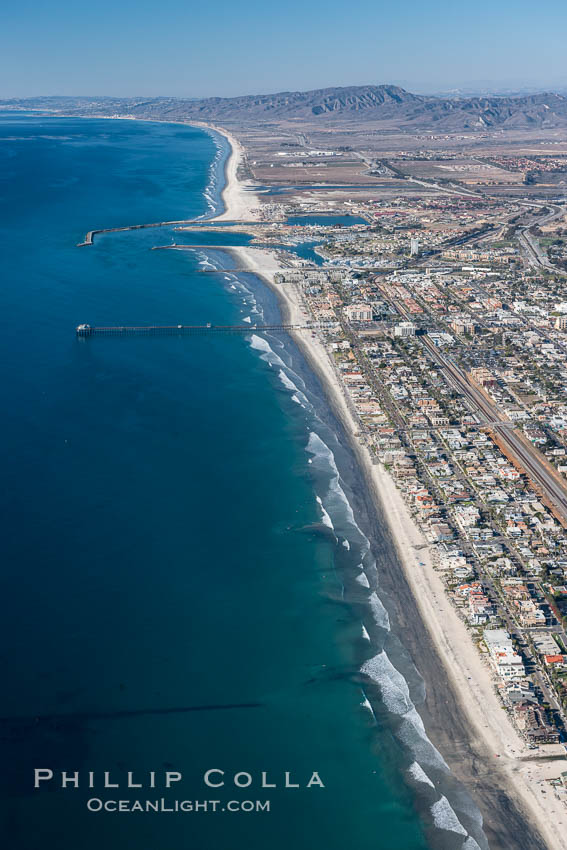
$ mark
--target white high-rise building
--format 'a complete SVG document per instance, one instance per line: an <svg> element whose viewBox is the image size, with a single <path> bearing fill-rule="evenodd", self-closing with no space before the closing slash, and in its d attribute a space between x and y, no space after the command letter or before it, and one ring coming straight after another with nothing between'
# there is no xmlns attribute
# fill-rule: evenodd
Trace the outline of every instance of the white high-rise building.
<svg viewBox="0 0 567 850"><path fill-rule="evenodd" d="M394 327L394 336L404 338L411 337L415 336L416 331L416 327L413 323L409 322L401 322Z"/></svg>

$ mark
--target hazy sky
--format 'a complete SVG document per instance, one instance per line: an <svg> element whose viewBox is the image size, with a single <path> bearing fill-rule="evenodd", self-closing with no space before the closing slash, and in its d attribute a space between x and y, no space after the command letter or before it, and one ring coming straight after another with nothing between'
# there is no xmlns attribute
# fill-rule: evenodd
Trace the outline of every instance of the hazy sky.
<svg viewBox="0 0 567 850"><path fill-rule="evenodd" d="M283 0L279 4L271 0L201 0L98 0L94 4L77 0L16 0L4 6L0 36L0 97L46 94L224 96L339 85L396 83L417 91L445 90L468 83L489 81L500 85L567 86L567 4L562 0L478 0L467 3L450 0L409 0L385 3L380 0Z"/></svg>

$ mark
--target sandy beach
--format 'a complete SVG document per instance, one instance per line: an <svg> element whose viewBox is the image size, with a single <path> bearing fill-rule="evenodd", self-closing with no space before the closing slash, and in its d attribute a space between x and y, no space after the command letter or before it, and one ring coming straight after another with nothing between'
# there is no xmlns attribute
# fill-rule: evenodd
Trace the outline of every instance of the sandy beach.
<svg viewBox="0 0 567 850"><path fill-rule="evenodd" d="M425 641L430 643L430 666L436 666L438 672L433 681L426 677L427 695L423 716L429 733L456 775L473 793L487 821L491 820L493 839L490 845L507 850L544 846L552 850L567 850L567 803L557 797L548 780L567 770L567 758L556 758L566 750L558 745L544 755L530 751L513 726L496 693L491 670L476 648L466 628L446 594L440 577L433 565L431 550L389 473L379 464L374 463L368 450L357 437L359 427L331 359L319 336L308 332L294 331L292 336L318 378L350 441L380 517L385 518L423 631L421 638L414 632L416 656L423 655ZM303 324L310 318L303 304L300 289L294 284L275 284L274 276L282 268L275 251L249 247L230 248L240 265L256 272L277 295L285 324ZM222 197L227 208L215 220L247 220L258 201L249 186L238 181L238 169L244 155L242 147L227 130L210 126L227 138L233 149L226 168L227 183ZM511 819L510 807L517 807L516 819L535 827L539 836L519 835L511 842L510 834L497 826L505 811Z"/></svg>
<svg viewBox="0 0 567 850"><path fill-rule="evenodd" d="M252 210L258 206L258 200L251 188L251 182L238 179L238 170L244 164L245 152L238 140L225 129L215 125L202 123L194 125L213 130L227 139L230 145L231 149L225 168L225 175L226 183L221 195L224 208L223 212L211 218L210 221L248 221L253 220Z"/></svg>
<svg viewBox="0 0 567 850"><path fill-rule="evenodd" d="M327 351L319 337L307 332L292 332L295 341L319 379L352 444L381 516L386 518L407 582L429 638L441 663L446 682L427 682L430 720L424 716L426 728L455 773L475 796L487 820L501 817L499 799L504 794L528 823L535 826L549 850L567 850L567 807L546 781L567 769L567 759L549 760L529 750L514 728L496 693L490 669L478 652L465 626L445 593L442 581L433 566L430 549L391 477L382 466L373 462L369 452L356 437L359 427L345 398L345 393ZM275 251L246 247L231 249L243 265L259 274L278 296L284 323L302 324L309 318L303 306L299 289L294 284L275 284L274 275L280 268ZM449 683L460 714L464 721L460 733L463 738L456 747L455 732L447 729L436 714L449 704L446 693L439 694ZM502 837L503 843L490 845L510 849L536 846L530 838L510 844L510 838ZM553 748L555 755L565 751L560 745ZM453 750L462 751L455 757Z"/></svg>

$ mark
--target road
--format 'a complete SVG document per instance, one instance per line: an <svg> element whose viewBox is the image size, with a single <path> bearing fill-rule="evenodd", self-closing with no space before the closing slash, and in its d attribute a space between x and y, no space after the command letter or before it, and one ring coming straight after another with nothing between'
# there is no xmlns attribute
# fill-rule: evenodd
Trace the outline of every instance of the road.
<svg viewBox="0 0 567 850"><path fill-rule="evenodd" d="M445 371L479 416L503 438L511 438L512 450L536 481L539 474L543 480L550 475L545 469L541 470L539 459L533 457L528 445L524 446L517 433L513 432L514 424L501 418L497 406L490 403L480 391L470 384L468 378L449 357L439 351L427 337L422 337L424 344L440 367ZM438 481L430 474L427 463L411 438L411 432L400 409L379 381L373 365L369 361L361 347L357 333L342 315L341 325L346 337L350 340L354 352L370 385L376 393L403 443L414 454L416 462L428 481L428 486L438 504L449 510L452 506L446 503ZM530 629L524 629L518 624L490 574L478 563L478 574L489 597L496 604L510 634L521 644L524 657L530 666L535 683L543 695L544 700L564 719L564 714L547 673L538 661L536 656L529 651L526 639L530 638ZM552 479L546 484L553 490L558 489L557 501L564 507L567 518L567 493ZM563 642L567 644L567 636L559 624L551 626L544 626L539 629L559 634ZM456 473L466 486L476 489L457 462ZM464 550L470 551L471 543L466 536L459 540ZM522 560L514 549L515 556L522 564ZM493 529L497 534L498 528L493 524ZM403 315L404 308L397 305ZM505 542L509 547L510 541L506 538Z"/></svg>
<svg viewBox="0 0 567 850"><path fill-rule="evenodd" d="M541 249L537 239L529 232L532 227L542 225L561 217L565 214L565 208L537 201L518 201L519 205L533 209L544 208L552 210L538 220L518 229L517 237L525 259L530 266L535 269L543 269L567 276L567 272L557 269L549 260L546 254ZM442 186L434 182L405 175L407 180L427 188L447 194L466 196L473 196L478 198L502 201L501 197L491 195L485 192L480 192L467 188L458 189Z"/></svg>
<svg viewBox="0 0 567 850"><path fill-rule="evenodd" d="M510 421L504 419L497 405L491 401L478 389L472 384L467 376L448 355L442 353L425 334L420 338L433 359L444 371L449 381L468 402L470 407L479 417L483 425L489 426L498 436L532 481L543 493L567 527L567 488L555 470L551 468L537 450L512 427ZM411 321L412 317L398 299L393 299L383 296L405 320Z"/></svg>
<svg viewBox="0 0 567 850"><path fill-rule="evenodd" d="M530 229L535 226L533 222L532 224L519 228L518 233L518 239L521 245L524 249L524 255L529 265L535 268L543 268L549 271L558 271L542 250L537 239L531 234ZM564 208L556 207L552 207L551 211L546 215L536 222L537 226L547 223L563 216L565 212Z"/></svg>
<svg viewBox="0 0 567 850"><path fill-rule="evenodd" d="M488 400L484 394L470 383L469 379L449 357L441 352L428 337L424 336L422 340L432 357L448 374L453 382L475 411L479 414L483 424L494 423L490 427L506 445L534 483L540 487L544 494L555 507L567 524L567 489L548 468L536 449L528 443L511 427L509 422L504 421L496 404Z"/></svg>

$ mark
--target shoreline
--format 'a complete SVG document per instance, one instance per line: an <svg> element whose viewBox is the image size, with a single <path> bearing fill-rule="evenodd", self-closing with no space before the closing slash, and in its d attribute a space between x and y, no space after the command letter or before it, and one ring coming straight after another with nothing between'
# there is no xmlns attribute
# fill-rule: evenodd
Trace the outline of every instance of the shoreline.
<svg viewBox="0 0 567 850"><path fill-rule="evenodd" d="M539 847L551 850L567 850L567 812L550 787L543 787L545 779L567 768L567 760L555 761L533 755L514 728L496 694L488 666L484 664L465 627L447 596L439 574L433 568L430 547L412 517L394 481L381 464L374 463L368 450L357 437L358 425L350 409L326 349L318 337L291 330L290 335L319 381L330 405L343 427L379 519L385 522L403 574L391 577L394 601L402 576L419 621L418 625L405 611L401 617L409 628L403 637L419 667L436 670L435 680L424 674L427 694L424 705L418 706L429 736L450 766L453 774L471 794L482 814L492 850L535 850ZM275 284L274 274L281 269L277 257L271 250L245 246L226 248L276 294L284 323L301 324L308 318L295 284Z"/></svg>
<svg viewBox="0 0 567 850"><path fill-rule="evenodd" d="M84 239L75 247L87 247L93 245L95 236L140 229L187 225L199 221L246 221L253 218L252 210L259 205L256 193L244 190L244 183L238 179L238 170L245 157L244 148L228 130L206 122L190 121L162 121L155 119L136 118L128 115L120 116L80 116L58 113L55 117L86 118L86 120L121 120L146 123L167 124L185 127L193 127L221 135L228 144L229 149L223 170L224 185L218 197L218 208L210 214L206 213L189 219L171 220L93 229L86 232Z"/></svg>
<svg viewBox="0 0 567 850"><path fill-rule="evenodd" d="M224 165L224 177L225 183L220 195L222 210L210 216L206 216L205 221L245 221L253 219L252 210L258 206L258 199L255 193L246 189L246 184L238 178L238 171L245 158L245 153L241 144L230 132L225 129L209 123L187 122L186 126L193 126L214 132L226 139L230 148L229 153Z"/></svg>
<svg viewBox="0 0 567 850"><path fill-rule="evenodd" d="M87 231L82 242L77 243L77 247L90 247L94 242L95 236L134 230L192 224L196 221L208 222L219 221L246 221L253 218L252 211L258 204L257 195L244 189L244 184L238 178L237 173L245 155L242 146L229 132L214 125L195 122L176 122L172 121L162 122L149 122L145 119L139 119L123 116L117 119L106 116L106 120L117 120L146 121L146 123L165 123L179 126L192 127L219 134L228 142L229 150L223 169L224 185L218 198L218 209L211 214L205 214L192 219L171 220L94 229Z"/></svg>
<svg viewBox="0 0 567 850"><path fill-rule="evenodd" d="M488 667L484 664L465 627L445 593L441 579L432 566L430 549L389 473L373 462L368 450L356 436L359 429L325 347L318 337L295 331L289 333L321 385L331 408L343 427L369 495L378 521L386 526L397 557L390 576L391 592L400 622L408 628L403 640L426 673L424 677L427 688L426 704L417 706L431 740L449 764L454 775L468 789L483 815L492 850L567 850L567 811L548 785L543 795L541 785L552 769L552 776L561 772L558 765L530 753L513 727L496 694ZM168 122L217 132L226 139L231 149L224 166L225 184L219 196L225 210L206 217L206 221L250 221L257 198L238 178L238 170L245 154L241 145L229 132L214 125L197 122ZM275 284L274 275L281 268L274 251L258 248L212 246L238 257L245 266L276 294L284 324L303 324L308 317L302 308L300 293L293 284ZM189 223L185 221L130 226L111 230L124 230ZM567 759L560 768L567 770ZM402 574L394 569L401 564ZM413 620L404 605L415 615ZM539 834L531 831L534 823Z"/></svg>

